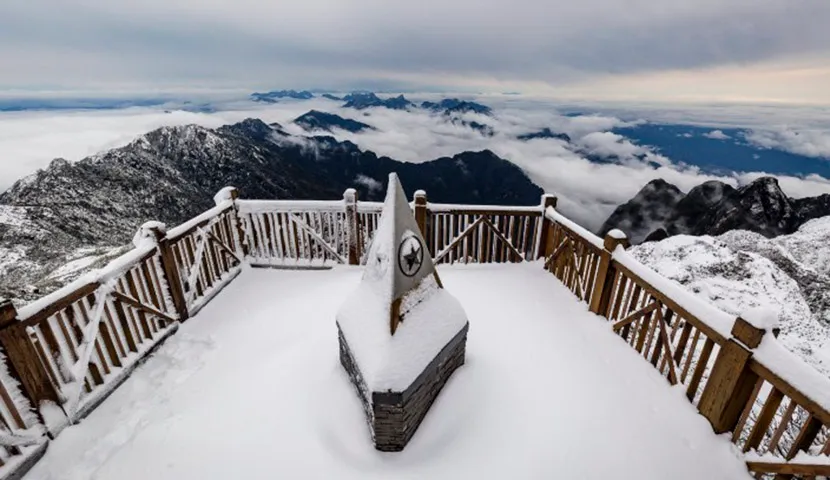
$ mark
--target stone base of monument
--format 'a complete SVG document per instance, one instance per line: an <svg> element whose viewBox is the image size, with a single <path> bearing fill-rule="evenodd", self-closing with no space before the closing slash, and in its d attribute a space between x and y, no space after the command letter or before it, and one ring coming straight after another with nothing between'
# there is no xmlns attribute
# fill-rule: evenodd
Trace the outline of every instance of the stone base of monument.
<svg viewBox="0 0 830 480"><path fill-rule="evenodd" d="M446 345L434 358L408 388L400 392L369 392L347 342L338 324L341 363L347 372L361 399L374 440L375 448L380 451L395 452L402 451L412 437L440 392L454 371L464 363L468 328L468 323Z"/></svg>

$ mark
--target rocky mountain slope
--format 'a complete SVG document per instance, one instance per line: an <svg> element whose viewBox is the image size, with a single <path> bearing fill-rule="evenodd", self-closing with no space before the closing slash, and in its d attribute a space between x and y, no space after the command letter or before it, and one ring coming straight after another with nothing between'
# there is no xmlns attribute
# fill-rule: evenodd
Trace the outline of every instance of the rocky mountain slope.
<svg viewBox="0 0 830 480"><path fill-rule="evenodd" d="M433 202L501 204L537 204L542 191L518 167L488 151L468 152L423 163L404 163L363 151L351 142L339 142L331 137L300 137L288 135L276 124L268 125L259 120L251 119L214 130L192 125L156 129L125 146L72 163L61 159L54 160L49 167L19 181L0 196L0 296L25 297L31 284L47 292L67 278L51 274L70 259L81 270L100 261L129 241L139 225L148 220L158 220L173 226L212 206L213 194L227 184L236 186L244 198L340 199L345 188L357 187L361 199L382 200L382 185L389 172L396 171L408 193L418 188L426 190Z"/></svg>
<svg viewBox="0 0 830 480"><path fill-rule="evenodd" d="M699 296L727 312L738 315L754 307L763 307L776 311L781 321L782 332L779 338L785 345L823 373L830 376L830 245L830 217L810 220L794 233L769 239L758 233L742 230L734 230L715 237L681 235L636 246L630 250L639 260L663 275L678 282Z"/></svg>
<svg viewBox="0 0 830 480"><path fill-rule="evenodd" d="M656 240L679 234L700 235L719 235L732 230L745 230L758 233L768 238L795 232L802 225L812 219L830 215L830 195L799 199L789 198L781 189L776 179L772 177L763 177L737 189L718 181L705 182L684 195L678 188L660 179L650 182L631 200L617 208L602 226L599 233L603 235L615 227L626 232L634 244L647 240Z"/></svg>
<svg viewBox="0 0 830 480"><path fill-rule="evenodd" d="M330 132L334 129L341 129L349 132L356 133L368 130L374 130L373 126L351 119L344 118L339 115L312 110L293 120L293 122L308 131L323 131Z"/></svg>

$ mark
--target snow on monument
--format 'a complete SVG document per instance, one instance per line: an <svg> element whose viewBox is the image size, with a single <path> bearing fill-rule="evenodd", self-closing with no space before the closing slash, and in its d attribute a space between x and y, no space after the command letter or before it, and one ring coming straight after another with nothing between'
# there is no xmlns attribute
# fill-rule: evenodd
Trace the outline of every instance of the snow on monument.
<svg viewBox="0 0 830 480"><path fill-rule="evenodd" d="M465 313L459 302L443 288L425 243L398 179L395 173L390 175L382 215L371 246L360 285L343 304L337 315L341 363L348 373L363 404L376 449L384 451L401 451L406 446L444 385L455 370L464 363L468 321Z"/></svg>

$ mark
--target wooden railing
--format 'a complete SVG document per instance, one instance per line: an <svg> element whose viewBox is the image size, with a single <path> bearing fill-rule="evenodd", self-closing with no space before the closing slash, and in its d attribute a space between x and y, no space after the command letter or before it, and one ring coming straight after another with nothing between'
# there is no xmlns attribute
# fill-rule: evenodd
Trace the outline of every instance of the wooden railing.
<svg viewBox="0 0 830 480"><path fill-rule="evenodd" d="M772 339L761 339L775 335L740 318L728 314L703 301L639 263L625 251L627 240L621 231L613 231L601 239L565 218L553 208L548 208L545 215L546 224L542 235L544 267L588 305L591 311L608 319L613 330L673 385L682 385L690 402L709 420L716 433L731 433L731 439L747 456L747 466L759 479L774 475L779 478L830 476L830 381Z"/></svg>
<svg viewBox="0 0 830 480"><path fill-rule="evenodd" d="M375 202L359 202L355 190L346 190L343 201L284 201L238 200L237 204L246 243L249 249L249 261L253 266L310 267L338 264L363 264L379 221L382 204ZM425 192L417 191L412 204L417 221L423 231L427 246L436 263L482 263L517 262L536 259L539 252L544 208L554 197L543 197L542 205L529 207L482 206L436 204L428 203Z"/></svg>
<svg viewBox="0 0 830 480"><path fill-rule="evenodd" d="M103 269L86 275L57 291L18 310L9 301L0 305L0 341L5 359L0 369L0 478L27 468L43 454L48 436L53 438L66 426L83 418L113 391L152 350L178 329L179 323L194 314L240 272L244 257L236 214L235 189L224 189L216 197L217 207L165 233L163 225L153 222L146 223L135 236L133 250L114 260Z"/></svg>
<svg viewBox="0 0 830 480"><path fill-rule="evenodd" d="M414 204L415 214L436 264L469 263L497 263L518 262L537 259L544 206L544 202L549 200L545 197L542 205L533 207L507 207L431 204L427 202L425 192L420 191L415 194Z"/></svg>
<svg viewBox="0 0 830 480"><path fill-rule="evenodd" d="M26 470L42 454L49 440L67 425L80 420L118 386L147 355L238 276L244 266L296 268L363 263L377 227L382 205L375 202L358 202L356 192L348 189L342 201L276 201L239 200L235 190L227 187L215 197L216 207L171 230L153 222L143 225L134 239L135 249L56 292L17 311L9 301L0 305L0 478ZM778 477L830 475L830 428L830 382L783 348L761 328L718 310L634 260L625 250L627 239L618 231L600 239L556 211L556 198L546 195L538 207L504 207L431 204L419 190L411 206L436 264L517 262L537 260L593 311L609 320L612 329L673 385L682 385L689 400L719 433L729 432L734 443L747 454L747 466L760 477L773 474Z"/></svg>

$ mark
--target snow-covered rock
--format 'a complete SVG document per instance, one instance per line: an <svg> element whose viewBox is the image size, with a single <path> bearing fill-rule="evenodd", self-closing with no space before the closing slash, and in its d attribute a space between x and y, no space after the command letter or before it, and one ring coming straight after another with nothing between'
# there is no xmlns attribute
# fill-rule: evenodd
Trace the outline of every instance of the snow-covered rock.
<svg viewBox="0 0 830 480"><path fill-rule="evenodd" d="M724 310L737 316L758 308L773 312L780 322L781 333L778 340L824 374L830 375L830 322L830 278L802 264L787 248L804 244L798 233L770 240L757 233L736 230L717 237L705 236L698 237L681 235L637 246L629 250L632 255L664 276L676 281L697 295ZM805 235L821 235L819 225L812 222Z"/></svg>

